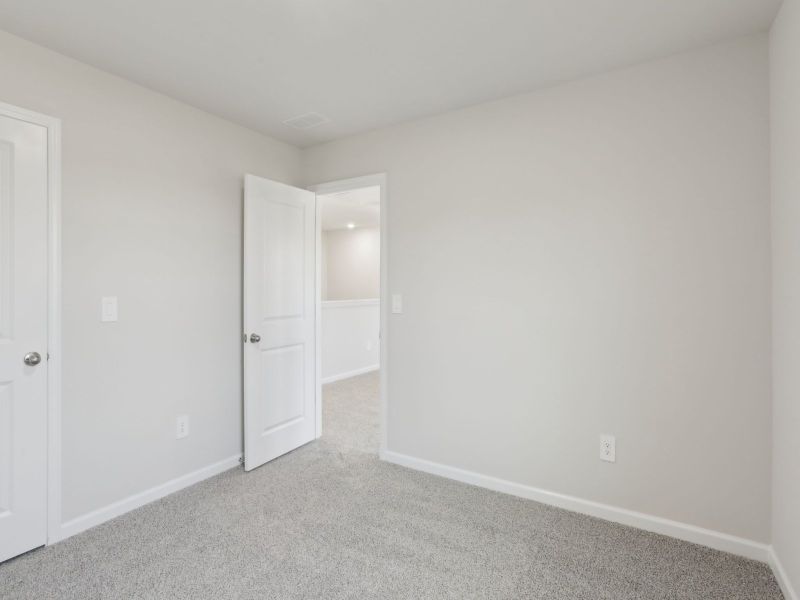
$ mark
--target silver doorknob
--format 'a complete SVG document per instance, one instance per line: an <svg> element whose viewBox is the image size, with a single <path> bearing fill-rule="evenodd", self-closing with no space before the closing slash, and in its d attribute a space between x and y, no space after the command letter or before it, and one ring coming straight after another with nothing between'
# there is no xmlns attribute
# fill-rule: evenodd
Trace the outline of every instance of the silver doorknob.
<svg viewBox="0 0 800 600"><path fill-rule="evenodd" d="M250 335L250 342L253 343L257 343L261 341L261 336L255 333L254 333Z"/></svg>
<svg viewBox="0 0 800 600"><path fill-rule="evenodd" d="M33 366L39 365L42 359L41 356L38 352L28 352L24 357L24 362L26 365Z"/></svg>

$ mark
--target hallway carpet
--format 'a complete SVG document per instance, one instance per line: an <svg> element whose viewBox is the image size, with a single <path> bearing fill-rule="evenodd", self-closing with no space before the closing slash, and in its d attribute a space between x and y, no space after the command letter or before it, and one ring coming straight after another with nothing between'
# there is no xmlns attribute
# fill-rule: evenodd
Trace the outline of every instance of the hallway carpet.
<svg viewBox="0 0 800 600"><path fill-rule="evenodd" d="M248 474L237 468L55 545L35 551L0 565L0 597L7 599L360 599L491 599L606 600L679 599L769 600L782 598L768 566L676 540L379 462L375 452L378 436L377 373L325 386L324 437Z"/></svg>

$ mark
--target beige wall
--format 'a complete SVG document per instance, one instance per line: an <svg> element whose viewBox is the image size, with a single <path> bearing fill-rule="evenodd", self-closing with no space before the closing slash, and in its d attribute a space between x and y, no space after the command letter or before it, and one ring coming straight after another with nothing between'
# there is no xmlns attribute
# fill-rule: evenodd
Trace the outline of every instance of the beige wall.
<svg viewBox="0 0 800 600"><path fill-rule="evenodd" d="M323 300L341 300L378 298L380 290L380 227L362 227L361 228L324 231L322 235L322 270Z"/></svg>
<svg viewBox="0 0 800 600"><path fill-rule="evenodd" d="M241 195L243 174L248 172L288 182L297 182L300 151L9 35L0 32L0 100L63 119L63 374L63 515L69 519L241 452ZM119 297L119 323L100 323L100 297L113 294ZM175 441L175 419L178 414L190 415L190 437Z"/></svg>
<svg viewBox="0 0 800 600"><path fill-rule="evenodd" d="M379 172L388 173L390 293L403 293L404 314L391 316L389 328L389 449L403 454L762 541L770 539L771 434L768 62L766 36L757 36L537 92L381 130L309 149L304 156L307 184ZM599 461L599 434L617 435L617 464Z"/></svg>
<svg viewBox="0 0 800 600"><path fill-rule="evenodd" d="M800 594L800 3L796 0L786 0L771 32L772 202L773 263L773 359L774 387L773 526L772 531L774 548L796 592Z"/></svg>

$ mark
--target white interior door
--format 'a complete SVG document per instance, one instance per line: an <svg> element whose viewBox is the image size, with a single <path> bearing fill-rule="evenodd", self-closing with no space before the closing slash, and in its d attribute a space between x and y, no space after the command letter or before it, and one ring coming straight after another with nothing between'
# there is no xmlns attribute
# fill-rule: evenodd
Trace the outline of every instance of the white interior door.
<svg viewBox="0 0 800 600"><path fill-rule="evenodd" d="M48 223L47 156L47 131L44 127L0 114L0 562L46 543L47 348L47 227Z"/></svg>
<svg viewBox="0 0 800 600"><path fill-rule="evenodd" d="M316 414L315 405L315 307L316 197L312 192L247 174L245 181L244 218L244 405L245 469L250 470L314 439Z"/></svg>

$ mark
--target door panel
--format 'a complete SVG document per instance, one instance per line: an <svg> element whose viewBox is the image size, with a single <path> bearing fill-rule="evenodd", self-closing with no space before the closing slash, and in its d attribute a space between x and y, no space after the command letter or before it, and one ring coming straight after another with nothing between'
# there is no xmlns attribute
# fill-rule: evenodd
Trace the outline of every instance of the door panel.
<svg viewBox="0 0 800 600"><path fill-rule="evenodd" d="M47 269L47 130L43 127L6 116L0 116L0 562L46 542L46 406ZM28 352L39 352L41 364L27 366L23 360Z"/></svg>
<svg viewBox="0 0 800 600"><path fill-rule="evenodd" d="M0 139L0 341L10 339L13 335L11 317L11 312L13 285L11 277L13 265L12 261L14 236L12 211L13 151L13 145L6 140Z"/></svg>
<svg viewBox="0 0 800 600"><path fill-rule="evenodd" d="M13 484L12 477L12 464L14 432L12 428L13 408L13 384L6 382L0 384L0 520L7 516L11 509L11 493Z"/></svg>
<svg viewBox="0 0 800 600"><path fill-rule="evenodd" d="M302 205L286 204L275 202L266 202L261 208L262 215L260 221L263 233L264 248L263 253L264 267L262 281L263 319L284 319L292 317L303 318L303 302L304 272L303 268L305 211ZM282 285L274 285L277 280Z"/></svg>
<svg viewBox="0 0 800 600"><path fill-rule="evenodd" d="M264 409L263 420L264 434L276 428L291 423L304 416L304 349L302 344L261 351L262 361L264 394L262 398L262 405Z"/></svg>
<svg viewBox="0 0 800 600"><path fill-rule="evenodd" d="M316 199L314 193L249 175L245 179L244 233L244 328L245 332L244 367L245 469L250 470L314 439L316 414L315 397L315 235ZM251 333L260 336L259 342L249 341Z"/></svg>

